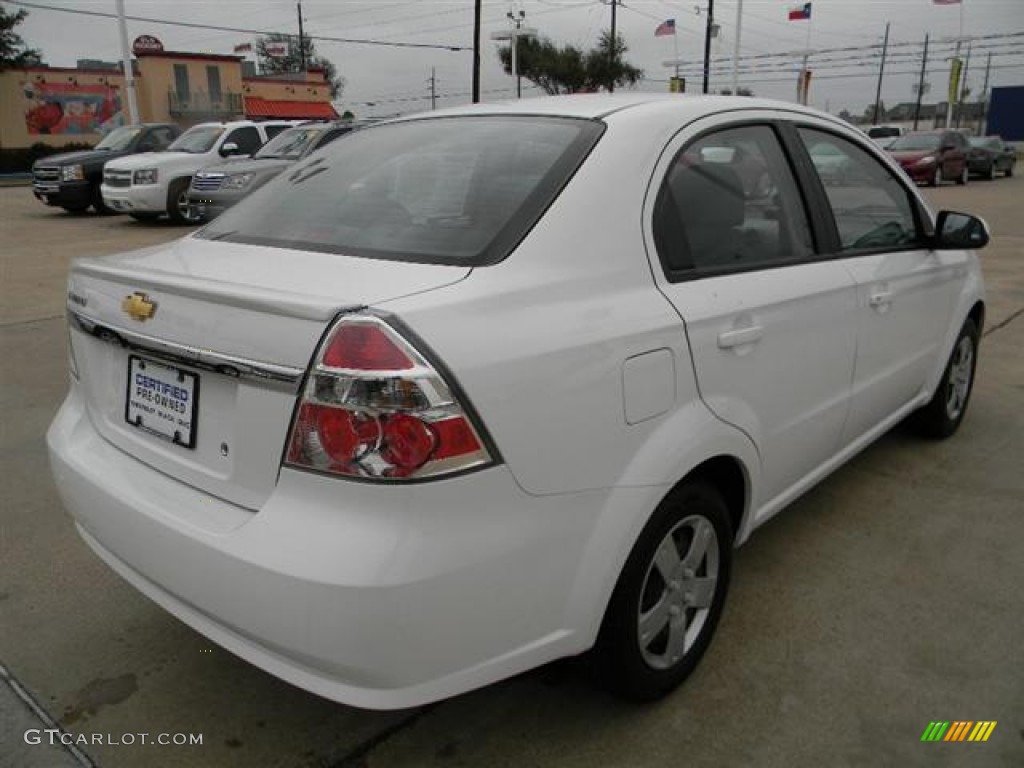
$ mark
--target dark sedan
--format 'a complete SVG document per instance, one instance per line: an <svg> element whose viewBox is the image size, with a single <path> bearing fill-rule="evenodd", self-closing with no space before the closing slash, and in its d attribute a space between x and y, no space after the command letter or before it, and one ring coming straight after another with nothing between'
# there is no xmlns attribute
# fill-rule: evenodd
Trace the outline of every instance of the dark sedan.
<svg viewBox="0 0 1024 768"><path fill-rule="evenodd" d="M1016 149L1002 140L1001 136L987 136L985 137L974 137L970 139L971 148L968 156L969 170L971 174L976 174L988 179L994 179L997 173L1003 173L1008 177L1013 175L1014 168L1016 161Z"/></svg>

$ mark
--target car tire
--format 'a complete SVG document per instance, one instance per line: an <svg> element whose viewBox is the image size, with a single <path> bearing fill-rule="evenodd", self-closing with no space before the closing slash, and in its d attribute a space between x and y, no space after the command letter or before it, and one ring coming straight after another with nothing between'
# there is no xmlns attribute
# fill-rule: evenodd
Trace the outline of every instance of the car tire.
<svg viewBox="0 0 1024 768"><path fill-rule="evenodd" d="M994 161L989 164L985 177L988 180L994 180L996 177L996 165Z"/></svg>
<svg viewBox="0 0 1024 768"><path fill-rule="evenodd" d="M169 188L167 202L167 212L171 221L176 224L192 224L197 223L197 219L189 213L188 192L191 181L190 177L174 181Z"/></svg>
<svg viewBox="0 0 1024 768"><path fill-rule="evenodd" d="M956 180L956 184L962 186L967 184L969 175L969 169L966 162L963 167L960 176Z"/></svg>
<svg viewBox="0 0 1024 768"><path fill-rule="evenodd" d="M155 222L160 216L161 214L149 212L132 212L128 215L133 219L140 222Z"/></svg>
<svg viewBox="0 0 1024 768"><path fill-rule="evenodd" d="M1008 167L1005 173L1005 176L1009 178L1013 176L1014 170L1014 163L1011 163Z"/></svg>
<svg viewBox="0 0 1024 768"><path fill-rule="evenodd" d="M91 204L95 212L101 215L111 215L116 212L107 206L103 200L99 183L91 185L90 192Z"/></svg>
<svg viewBox="0 0 1024 768"><path fill-rule="evenodd" d="M941 183L943 179L941 165L937 165L935 170L931 178L928 183L928 186L934 187L938 187Z"/></svg>
<svg viewBox="0 0 1024 768"><path fill-rule="evenodd" d="M674 489L660 504L638 538L622 570L608 606L593 655L593 670L601 683L620 696L637 701L655 700L672 691L694 670L708 646L723 609L729 584L733 537L728 509L722 495L712 486L700 481L687 482Z"/></svg>
<svg viewBox="0 0 1024 768"><path fill-rule="evenodd" d="M968 318L961 329L939 383L929 403L914 414L913 424L923 436L935 439L944 439L955 433L964 417L972 391L977 358L979 335L977 327L972 319Z"/></svg>

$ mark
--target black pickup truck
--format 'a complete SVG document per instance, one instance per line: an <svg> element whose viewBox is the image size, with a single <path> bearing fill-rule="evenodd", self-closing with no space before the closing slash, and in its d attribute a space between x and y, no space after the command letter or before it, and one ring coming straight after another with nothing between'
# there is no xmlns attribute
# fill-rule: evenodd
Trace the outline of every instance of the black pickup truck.
<svg viewBox="0 0 1024 768"><path fill-rule="evenodd" d="M90 205L99 213L107 213L100 191L104 164L109 160L132 154L163 150L183 131L174 124L154 123L125 126L112 130L94 149L43 157L33 165L33 192L38 199L48 205L61 207L72 212L85 211Z"/></svg>

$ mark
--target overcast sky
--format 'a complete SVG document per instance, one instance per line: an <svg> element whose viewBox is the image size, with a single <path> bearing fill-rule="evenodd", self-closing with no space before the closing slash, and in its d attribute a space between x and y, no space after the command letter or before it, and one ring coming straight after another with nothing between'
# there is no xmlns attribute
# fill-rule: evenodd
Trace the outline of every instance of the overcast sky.
<svg viewBox="0 0 1024 768"><path fill-rule="evenodd" d="M757 95L793 100L801 52L810 34L812 81L811 103L834 113L845 107L858 114L874 99L880 52L867 47L881 44L887 22L891 22L890 51L881 97L887 105L913 100L925 33L932 35L927 80L933 89L925 102L945 99L951 43L960 30L961 6L933 4L933 0L813 0L812 22L787 20L787 11L800 3L783 0L743 0L740 84L752 88ZM339 104L363 118L429 109L429 76L435 67L440 107L470 101L472 55L470 51L426 50L316 41L317 52L333 61L348 83ZM302 7L306 34L472 47L473 0L304 0ZM666 90L675 44L686 64L681 68L689 90L700 90L706 1L628 0L618 8L618 28L629 48L628 60L646 72L642 90ZM514 81L501 71L490 33L508 29L507 12L512 8L526 11L526 24L557 43L591 47L610 22L609 0L483 0L482 87L484 101L514 97ZM968 76L975 98L981 92L987 55L992 54L990 85L1024 84L1024 0L963 0L963 32L974 38ZM28 44L42 50L46 64L72 67L79 58L119 59L119 40L116 20L28 7L30 17L17 29ZM125 0L127 14L166 20L297 33L296 3L290 0ZM234 45L252 40L252 35L129 20L129 39L143 33L157 36L168 50L231 53ZM715 0L715 21L722 26L711 55L731 59L736 35L737 0ZM32 0L41 4L84 11L114 12L115 0ZM712 74L712 90L731 85L730 62ZM655 26L668 18L676 19L677 36L654 37ZM539 93L524 80L524 95ZM793 53L787 57L764 58L774 53Z"/></svg>

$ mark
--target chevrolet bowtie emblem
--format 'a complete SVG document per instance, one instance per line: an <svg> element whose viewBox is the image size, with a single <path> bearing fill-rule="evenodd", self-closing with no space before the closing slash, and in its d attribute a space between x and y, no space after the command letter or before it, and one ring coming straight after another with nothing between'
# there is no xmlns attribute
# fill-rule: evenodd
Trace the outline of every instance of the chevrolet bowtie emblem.
<svg viewBox="0 0 1024 768"><path fill-rule="evenodd" d="M157 307L157 303L150 300L145 292L137 292L125 297L121 304L121 309L133 319L142 322L153 317Z"/></svg>

